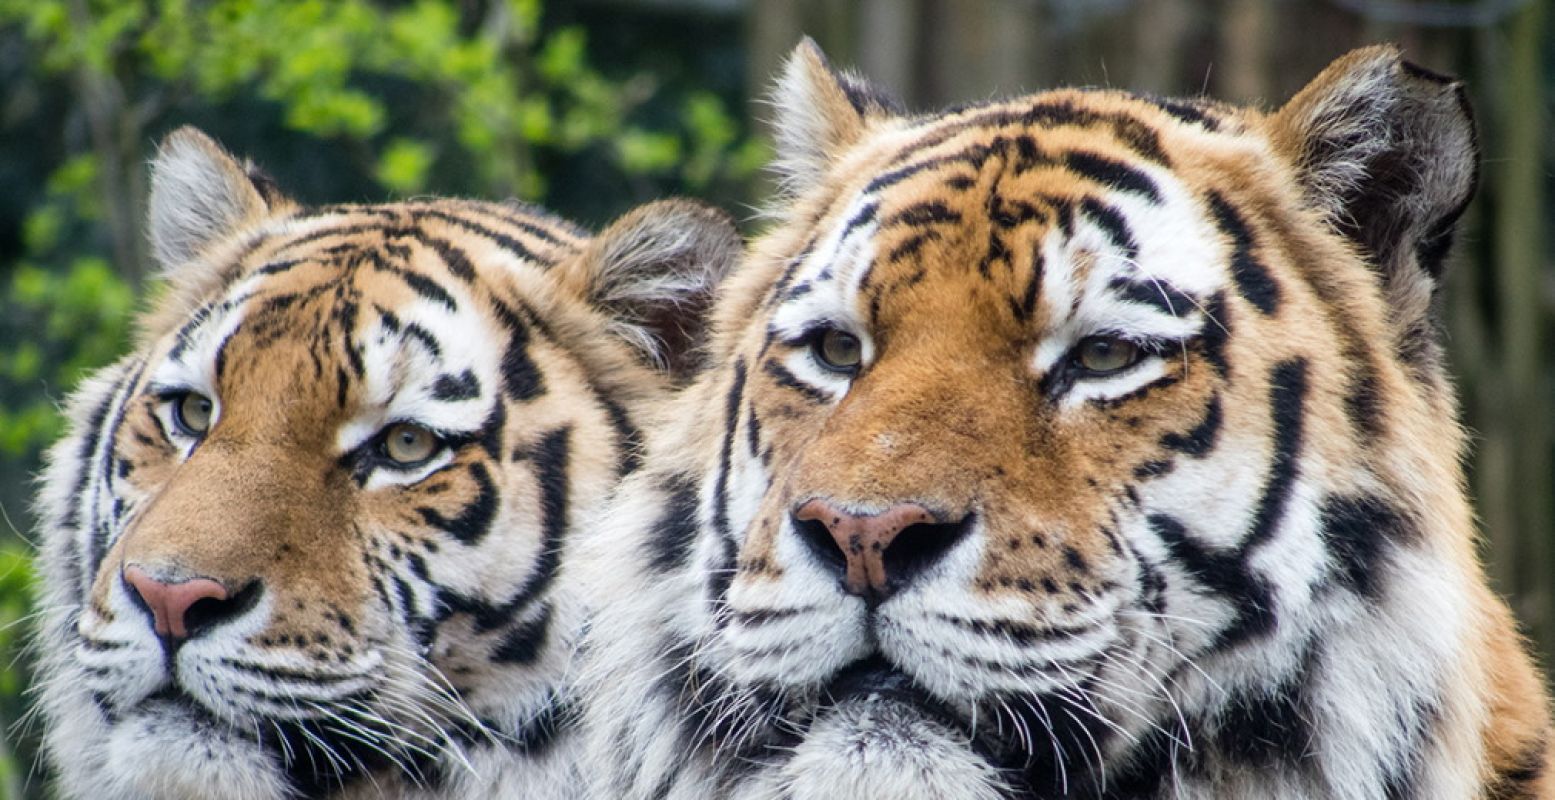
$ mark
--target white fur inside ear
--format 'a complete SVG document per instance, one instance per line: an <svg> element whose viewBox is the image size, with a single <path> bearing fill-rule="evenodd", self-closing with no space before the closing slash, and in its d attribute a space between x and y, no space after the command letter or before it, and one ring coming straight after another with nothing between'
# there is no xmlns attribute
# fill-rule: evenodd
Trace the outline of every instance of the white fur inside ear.
<svg viewBox="0 0 1555 800"><path fill-rule="evenodd" d="M829 162L827 147L833 137L836 121L830 117L834 106L827 101L827 93L838 93L834 76L818 58L818 53L808 41L799 46L788 59L773 91L775 155L772 168L780 177L785 194L797 194L819 182Z"/></svg>
<svg viewBox="0 0 1555 800"><path fill-rule="evenodd" d="M203 133L191 128L182 128L168 135L152 164L149 209L150 237L154 255L165 271L171 271L193 259L212 244L230 235L245 221L263 212L266 207L265 199L252 183L244 166Z"/></svg>

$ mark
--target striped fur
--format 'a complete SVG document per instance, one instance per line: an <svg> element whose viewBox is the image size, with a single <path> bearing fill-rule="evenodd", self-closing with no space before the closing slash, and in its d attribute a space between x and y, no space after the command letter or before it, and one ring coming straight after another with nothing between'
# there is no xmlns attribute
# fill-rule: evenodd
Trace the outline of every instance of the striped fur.
<svg viewBox="0 0 1555 800"><path fill-rule="evenodd" d="M454 200L302 209L197 131L174 132L154 165L151 234L168 275L134 352L85 381L68 404L69 434L51 452L39 499L45 615L38 635L47 748L63 796L83 798L576 797L575 695L567 676L585 608L568 563L583 515L639 464L639 433L670 384L654 361L675 361L649 317L704 298L740 244L725 216L688 203L670 201L642 208L596 238L535 208ZM147 605L125 576L131 566L171 582L213 578L231 593L199 632L175 648L158 641ZM439 444L430 458L404 466L388 460L384 432L401 422L435 431ZM181 432L171 408L191 389L214 400L214 422L203 437Z"/></svg>
<svg viewBox="0 0 1555 800"><path fill-rule="evenodd" d="M1473 189L1473 131L1459 88L1379 47L1346 56L1277 113L1107 91L1061 90L922 117L901 116L855 80L837 77L808 43L792 58L777 101L787 187L776 229L759 241L719 295L713 369L684 392L673 424L650 434L648 468L623 483L599 551L586 557L602 607L587 639L586 768L599 798L843 798L1526 798L1555 796L1546 695L1504 604L1485 586L1459 462L1462 440L1428 310L1453 225ZM862 518L913 502L938 523L907 528L883 550L885 569L906 575L889 595L849 591L842 564L866 551L798 515L814 499ZM1078 347L1097 335L1137 346L1138 361L1115 371L1087 369ZM829 329L857 336L862 360L856 370L826 368L818 344Z"/></svg>

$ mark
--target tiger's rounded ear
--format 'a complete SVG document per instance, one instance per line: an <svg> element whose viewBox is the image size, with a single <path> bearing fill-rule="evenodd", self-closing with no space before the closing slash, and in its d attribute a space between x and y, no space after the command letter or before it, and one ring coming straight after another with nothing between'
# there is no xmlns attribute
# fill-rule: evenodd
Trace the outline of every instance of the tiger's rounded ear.
<svg viewBox="0 0 1555 800"><path fill-rule="evenodd" d="M1271 136L1276 148L1294 164L1308 201L1327 215L1333 225L1361 248L1381 275L1393 306L1411 316L1429 314L1429 301L1439 281L1455 223L1470 201L1477 179L1478 150L1472 113L1460 83L1407 62L1393 46L1376 46L1355 51L1335 61L1271 118Z"/></svg>
<svg viewBox="0 0 1555 800"><path fill-rule="evenodd" d="M168 274L189 263L208 248L245 226L288 205L271 180L250 163L239 161L203 132L187 125L165 136L151 165L151 188L149 204L149 233L154 257Z"/></svg>
<svg viewBox="0 0 1555 800"><path fill-rule="evenodd" d="M779 175L784 192L791 196L803 193L818 183L833 160L843 151L859 139L871 119L892 117L900 113L899 104L888 94L859 77L834 70L817 44L806 36L790 54L769 100L775 109L773 120L776 152L773 168Z"/></svg>
<svg viewBox="0 0 1555 800"><path fill-rule="evenodd" d="M696 368L710 308L719 283L740 257L743 243L731 217L721 210L695 201L675 199L654 202L634 209L592 239L582 256L561 266L561 280L610 319L613 332L634 346L648 360L679 378L689 375Z"/></svg>

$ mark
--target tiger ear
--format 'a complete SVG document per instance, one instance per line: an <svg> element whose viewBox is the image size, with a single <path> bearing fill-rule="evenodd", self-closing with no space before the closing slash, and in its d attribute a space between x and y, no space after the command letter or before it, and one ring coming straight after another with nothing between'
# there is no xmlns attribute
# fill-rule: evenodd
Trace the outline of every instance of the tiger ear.
<svg viewBox="0 0 1555 800"><path fill-rule="evenodd" d="M732 218L723 211L698 202L676 199L653 202L633 210L592 239L582 256L561 267L561 280L609 318L614 332L636 348L648 360L679 378L689 375L697 367L709 309L720 281L739 258L743 245Z"/></svg>
<svg viewBox="0 0 1555 800"><path fill-rule="evenodd" d="M1477 180L1478 149L1472 114L1461 84L1405 61L1394 46L1377 46L1354 51L1333 63L1271 118L1274 146L1295 164L1308 202L1324 212L1335 228L1357 244L1379 274L1398 321L1410 326L1427 321L1455 224L1470 200Z"/></svg>
<svg viewBox="0 0 1555 800"><path fill-rule="evenodd" d="M785 192L792 196L802 194L820 182L828 167L845 149L859 140L870 120L899 115L899 105L890 95L857 76L833 70L817 44L806 36L788 58L772 94L771 103L776 110L774 118L776 154L773 167L780 177Z"/></svg>
<svg viewBox="0 0 1555 800"><path fill-rule="evenodd" d="M153 254L165 272L171 273L192 262L204 251L248 224L288 205L271 180L250 163L239 161L203 132L187 125L165 136L151 165L151 188L149 204L149 232Z"/></svg>

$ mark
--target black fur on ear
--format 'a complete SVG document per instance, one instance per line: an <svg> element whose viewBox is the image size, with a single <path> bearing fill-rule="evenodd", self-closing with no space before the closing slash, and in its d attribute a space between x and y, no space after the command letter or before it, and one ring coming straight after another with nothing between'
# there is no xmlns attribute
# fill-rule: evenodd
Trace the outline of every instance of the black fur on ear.
<svg viewBox="0 0 1555 800"><path fill-rule="evenodd" d="M563 280L610 319L613 332L635 347L646 359L681 379L697 368L710 308L719 283L740 257L743 245L732 219L723 211L694 201L674 199L651 203L631 211L593 239L582 256L565 266Z"/></svg>
<svg viewBox="0 0 1555 800"><path fill-rule="evenodd" d="M1326 213L1335 227L1360 247L1380 273L1391 300L1416 314L1426 314L1451 244L1455 224L1469 202L1477 182L1478 149L1472 113L1461 84L1403 60L1396 47L1380 46L1355 51L1337 60L1272 117L1275 146L1292 159L1310 202Z"/></svg>

